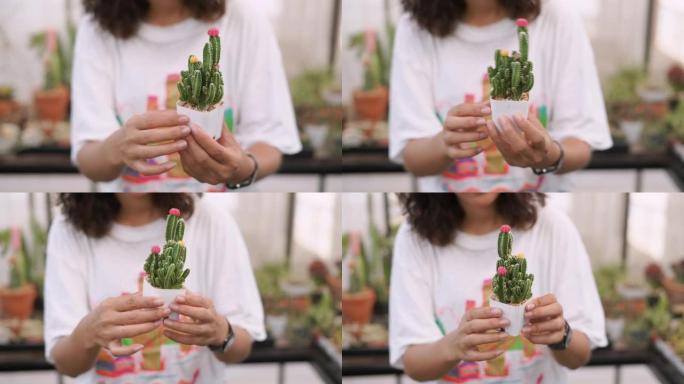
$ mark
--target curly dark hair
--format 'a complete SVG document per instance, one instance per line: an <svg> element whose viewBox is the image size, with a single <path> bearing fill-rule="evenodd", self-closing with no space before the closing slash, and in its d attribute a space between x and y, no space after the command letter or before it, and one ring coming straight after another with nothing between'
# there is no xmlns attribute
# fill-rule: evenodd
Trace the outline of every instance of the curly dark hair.
<svg viewBox="0 0 684 384"><path fill-rule="evenodd" d="M420 236L436 246L445 246L453 242L457 231L461 226L464 218L465 212L457 195L452 193L399 193L398 197L408 221L414 231ZM497 213L509 224L515 228L528 229L536 223L538 215L538 208L544 206L546 201L546 195L541 193L501 193L495 201Z"/></svg>
<svg viewBox="0 0 684 384"><path fill-rule="evenodd" d="M135 35L138 30L140 24L147 15L150 5L148 0L83 0L83 6L86 13L91 14L102 28L118 38L126 39ZM183 4L191 13L193 17L200 20L211 21L215 20L223 16L226 10L226 0L183 0Z"/></svg>
<svg viewBox="0 0 684 384"><path fill-rule="evenodd" d="M466 0L402 0L403 9L412 16L420 26L431 34L438 37L444 37L452 33L455 29L458 22L463 18L467 7ZM497 0L501 7L504 8L509 17L514 18L524 18L533 19L537 17L541 11L541 0Z"/></svg>
<svg viewBox="0 0 684 384"><path fill-rule="evenodd" d="M87 235L94 238L102 238L108 234L114 221L118 214L121 206L115 195L108 193L61 193L58 198L63 213L70 224ZM189 218L194 213L194 199L191 194L181 193L158 193L153 195L153 205L162 212L166 212L172 208L180 209L184 217Z"/></svg>

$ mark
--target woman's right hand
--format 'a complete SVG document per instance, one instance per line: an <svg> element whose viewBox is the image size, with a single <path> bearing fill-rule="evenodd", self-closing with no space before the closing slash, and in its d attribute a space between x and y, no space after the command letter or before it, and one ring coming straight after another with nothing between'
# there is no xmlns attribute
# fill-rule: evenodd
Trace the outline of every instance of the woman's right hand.
<svg viewBox="0 0 684 384"><path fill-rule="evenodd" d="M178 114L174 110L152 111L131 117L118 132L114 147L115 157L122 163L144 175L157 175L167 172L176 166L172 160L162 164L150 164L148 160L165 155L169 155L183 150L188 146L185 137L190 135L189 118Z"/></svg>
<svg viewBox="0 0 684 384"><path fill-rule="evenodd" d="M128 346L122 346L120 341L124 338L130 338L150 332L162 324L162 319L170 313L169 309L164 307L161 299L154 297L145 297L138 293L109 298L100 303L84 320L81 325L84 327L83 338L88 349L98 346L108 349L115 356L127 356L135 353L142 349L144 345L136 344Z"/></svg>
<svg viewBox="0 0 684 384"><path fill-rule="evenodd" d="M439 137L442 144L443 152L445 156L452 160L456 160L473 157L484 150L475 143L488 137L485 117L491 114L491 108L489 102L482 103L463 103L452 108L448 113L444 122L443 131L439 133Z"/></svg>
<svg viewBox="0 0 684 384"><path fill-rule="evenodd" d="M489 332L495 330L499 330L510 324L507 320L502 318L502 312L499 308L483 307L468 310L463 317L457 329L447 335L441 340L447 360L452 362L471 361L486 361L497 357L505 351L497 349L486 351L480 351L477 347L485 344L496 343L506 339L509 336L503 332Z"/></svg>

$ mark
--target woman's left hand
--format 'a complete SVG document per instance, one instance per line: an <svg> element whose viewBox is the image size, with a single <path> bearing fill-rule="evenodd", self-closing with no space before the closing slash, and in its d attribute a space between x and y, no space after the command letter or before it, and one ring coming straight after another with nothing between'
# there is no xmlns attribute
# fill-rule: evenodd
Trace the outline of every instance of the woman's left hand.
<svg viewBox="0 0 684 384"><path fill-rule="evenodd" d="M526 324L522 330L522 335L531 342L535 344L543 344L547 345L561 342L565 333L565 321L562 307L553 294L548 294L544 296L530 300L526 305L525 310L525 316Z"/></svg>
<svg viewBox="0 0 684 384"><path fill-rule="evenodd" d="M500 117L501 130L497 128L493 121L487 121L487 129L489 136L503 156L507 163L513 166L529 168L547 168L557 163L561 155L559 145L555 143L536 116L536 111L531 110L527 119L520 115L515 115L512 120L507 117Z"/></svg>
<svg viewBox="0 0 684 384"><path fill-rule="evenodd" d="M229 133L224 123L223 133L218 142L196 125L191 125L192 133L185 138L187 142L187 148L180 152L181 161L183 168L189 175L202 182L212 184L238 183L244 181L253 173L254 163L236 141L233 135Z"/></svg>
<svg viewBox="0 0 684 384"><path fill-rule="evenodd" d="M226 318L218 314L215 310L211 300L202 296L192 293L186 291L186 295L177 296L175 302L170 304L170 309L188 318L186 319L181 318L177 321L166 318L163 322L164 328L164 335L173 340L179 343L188 345L211 346L221 345L228 334L229 324Z"/></svg>

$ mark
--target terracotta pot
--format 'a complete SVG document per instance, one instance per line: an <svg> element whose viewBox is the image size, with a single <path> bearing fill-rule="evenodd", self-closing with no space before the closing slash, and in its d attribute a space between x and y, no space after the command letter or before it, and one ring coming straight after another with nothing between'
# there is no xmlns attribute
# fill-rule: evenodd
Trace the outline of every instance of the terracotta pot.
<svg viewBox="0 0 684 384"><path fill-rule="evenodd" d="M354 323L362 325L367 324L371 319L376 298L375 292L371 288L367 288L360 292L352 294L350 293L344 293L342 297L342 306L343 324L352 324Z"/></svg>
<svg viewBox="0 0 684 384"><path fill-rule="evenodd" d="M0 100L0 118L8 115L18 109L18 105L15 101L11 100Z"/></svg>
<svg viewBox="0 0 684 384"><path fill-rule="evenodd" d="M39 120L47 120L56 122L65 120L66 118L70 97L68 88L62 86L54 89L36 91L34 95L34 103Z"/></svg>
<svg viewBox="0 0 684 384"><path fill-rule="evenodd" d="M357 114L360 119L368 120L376 122L385 120L387 115L389 96L387 88L383 87L368 91L356 91L353 96L355 109Z"/></svg>
<svg viewBox="0 0 684 384"><path fill-rule="evenodd" d="M18 288L4 288L0 289L0 300L2 307L3 316L10 318L18 318L22 320L28 319L31 315L33 311L34 304L37 294L36 287L32 284L26 284Z"/></svg>

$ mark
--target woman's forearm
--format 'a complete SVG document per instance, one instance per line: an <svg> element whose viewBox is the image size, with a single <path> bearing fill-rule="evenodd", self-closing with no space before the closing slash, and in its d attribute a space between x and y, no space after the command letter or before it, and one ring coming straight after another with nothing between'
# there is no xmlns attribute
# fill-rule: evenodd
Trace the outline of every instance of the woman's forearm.
<svg viewBox="0 0 684 384"><path fill-rule="evenodd" d="M568 348L562 351L552 351L554 359L560 364L571 369L577 369L587 364L591 356L591 346L588 337L583 332L577 331L573 331L572 339Z"/></svg>
<svg viewBox="0 0 684 384"><path fill-rule="evenodd" d="M558 174L563 174L586 168L591 160L591 147L585 141L575 138L570 137L562 140L561 144L564 150L564 159L562 168L559 170Z"/></svg>
<svg viewBox="0 0 684 384"><path fill-rule="evenodd" d="M100 351L100 346L93 342L92 337L87 335L87 328L88 316L86 316L77 326L71 334L58 340L51 352L51 356L59 373L72 377L75 377L88 371L93 367Z"/></svg>
<svg viewBox="0 0 684 384"><path fill-rule="evenodd" d="M100 182L112 181L119 177L123 169L124 165L123 158L117 150L118 145L122 131L118 129L103 141L92 141L85 144L80 150L77 156L80 172L93 181Z"/></svg>
<svg viewBox="0 0 684 384"><path fill-rule="evenodd" d="M441 378L461 362L454 356L450 356L449 349L445 346L446 338L443 338L435 342L426 344L413 345L408 348L404 354L403 358L404 370L408 376L417 381L422 381L437 380Z"/></svg>
<svg viewBox="0 0 684 384"><path fill-rule="evenodd" d="M253 341L248 332L242 328L237 326L233 326L233 330L235 335L235 341L226 353L215 353L216 357L223 362L229 364L242 362L250 355Z"/></svg>
<svg viewBox="0 0 684 384"><path fill-rule="evenodd" d="M248 152L255 156L259 166L257 177L260 179L277 172L281 165L282 161L282 153L276 148L271 145L264 143L256 143L248 149Z"/></svg>
<svg viewBox="0 0 684 384"><path fill-rule="evenodd" d="M437 175L444 171L452 161L446 154L446 150L441 136L444 132L441 132L436 135L431 137L410 140L404 149L403 154L404 165L407 171L414 175L419 177Z"/></svg>

